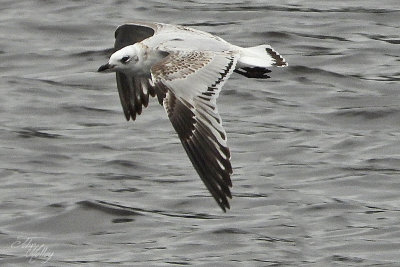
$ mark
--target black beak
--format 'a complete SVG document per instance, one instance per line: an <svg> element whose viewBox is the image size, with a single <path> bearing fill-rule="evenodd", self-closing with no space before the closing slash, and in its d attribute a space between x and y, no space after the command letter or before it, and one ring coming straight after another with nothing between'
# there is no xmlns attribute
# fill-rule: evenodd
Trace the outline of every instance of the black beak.
<svg viewBox="0 0 400 267"><path fill-rule="evenodd" d="M115 66L109 64L108 62L107 64L105 64L99 67L98 72L102 72L109 71Z"/></svg>

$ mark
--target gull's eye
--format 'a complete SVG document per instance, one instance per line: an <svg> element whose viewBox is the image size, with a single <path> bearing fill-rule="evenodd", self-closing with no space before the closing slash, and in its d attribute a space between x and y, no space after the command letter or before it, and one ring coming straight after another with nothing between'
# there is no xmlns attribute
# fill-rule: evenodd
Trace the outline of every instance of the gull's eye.
<svg viewBox="0 0 400 267"><path fill-rule="evenodd" d="M129 62L130 58L129 56L125 56L123 57L122 57L120 61L125 64Z"/></svg>

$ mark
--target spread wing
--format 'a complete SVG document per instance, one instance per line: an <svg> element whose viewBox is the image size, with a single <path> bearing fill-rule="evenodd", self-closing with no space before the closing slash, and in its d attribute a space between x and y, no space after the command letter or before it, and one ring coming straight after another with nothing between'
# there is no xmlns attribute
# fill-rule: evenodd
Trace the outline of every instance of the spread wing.
<svg viewBox="0 0 400 267"><path fill-rule="evenodd" d="M136 115L140 115L143 107L147 107L149 100L149 94L155 97L155 92L149 81L151 79L150 74L147 76L128 76L121 72L117 71L116 76L118 90L121 103L126 118L128 121L131 117L133 121L136 119ZM114 47L116 51L124 47L144 40L154 35L158 29L159 25L158 24L142 23L134 23L130 24L126 24L119 26L115 32L115 43Z"/></svg>
<svg viewBox="0 0 400 267"><path fill-rule="evenodd" d="M158 90L165 93L163 104L187 154L205 185L219 205L224 211L230 208L228 200L231 196L230 187L232 186L230 176L232 172L229 149L226 143L226 133L222 126L222 122L216 106L216 100L223 85L234 70L237 61L236 54L228 52L191 51L175 51L151 68L154 84Z"/></svg>

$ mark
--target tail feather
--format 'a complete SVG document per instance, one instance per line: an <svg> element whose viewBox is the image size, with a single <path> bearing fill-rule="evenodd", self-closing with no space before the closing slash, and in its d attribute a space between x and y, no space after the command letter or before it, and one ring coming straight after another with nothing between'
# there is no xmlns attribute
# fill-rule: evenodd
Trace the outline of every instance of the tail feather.
<svg viewBox="0 0 400 267"><path fill-rule="evenodd" d="M271 47L267 47L266 49L265 47L266 52L274 59L274 65L278 67L284 67L288 66L288 64L282 56Z"/></svg>
<svg viewBox="0 0 400 267"><path fill-rule="evenodd" d="M261 67L265 68L273 66L283 67L288 65L283 57L277 52L269 45L259 45L261 46L250 47L241 49L241 56L238 62L239 67Z"/></svg>
<svg viewBox="0 0 400 267"><path fill-rule="evenodd" d="M268 68L273 66L280 67L284 67L288 65L284 58L269 45L260 45L258 46L245 48L241 48L241 54L237 64L235 72L243 75L249 78L269 78L269 76L265 74L271 72Z"/></svg>

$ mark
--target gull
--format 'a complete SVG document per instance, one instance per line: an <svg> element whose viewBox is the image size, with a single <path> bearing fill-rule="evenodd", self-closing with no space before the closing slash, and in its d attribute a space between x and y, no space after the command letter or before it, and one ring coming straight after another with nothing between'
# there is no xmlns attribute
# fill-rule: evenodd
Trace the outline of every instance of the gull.
<svg viewBox="0 0 400 267"><path fill-rule="evenodd" d="M221 38L199 30L183 26L160 23L134 22L119 26L115 32L115 51L111 56L108 62L99 68L97 72L115 72L118 91L123 111L127 120L134 120L149 103L149 96L156 97L165 110L188 156L201 179L222 210L231 209L228 200L232 198L230 188L232 184L231 180L232 170L230 150L227 145L227 137L218 111L216 102L222 87L233 72L237 73L249 78L267 79L271 66L282 67L288 66L285 59L268 44L245 48L231 44Z"/></svg>

